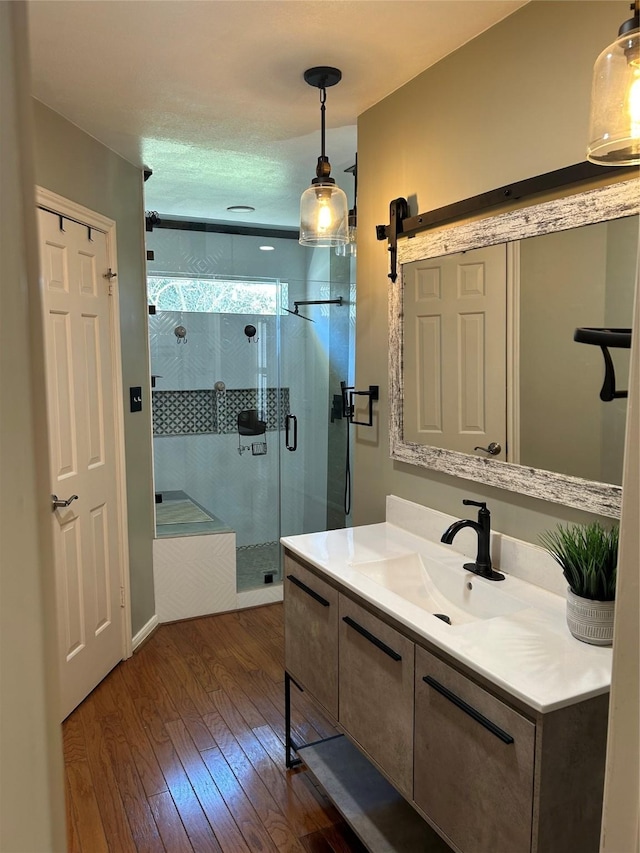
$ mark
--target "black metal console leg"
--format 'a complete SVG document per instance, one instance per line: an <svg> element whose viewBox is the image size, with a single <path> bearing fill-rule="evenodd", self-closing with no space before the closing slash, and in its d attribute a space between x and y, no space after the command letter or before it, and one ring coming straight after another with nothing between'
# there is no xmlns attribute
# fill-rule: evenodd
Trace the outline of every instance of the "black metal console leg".
<svg viewBox="0 0 640 853"><path fill-rule="evenodd" d="M302 762L300 758L292 758L292 751L295 752L297 747L291 736L291 702L290 689L292 680L289 674L285 670L284 690L285 688L285 764L287 769L299 766ZM295 681L293 683L297 685Z"/></svg>

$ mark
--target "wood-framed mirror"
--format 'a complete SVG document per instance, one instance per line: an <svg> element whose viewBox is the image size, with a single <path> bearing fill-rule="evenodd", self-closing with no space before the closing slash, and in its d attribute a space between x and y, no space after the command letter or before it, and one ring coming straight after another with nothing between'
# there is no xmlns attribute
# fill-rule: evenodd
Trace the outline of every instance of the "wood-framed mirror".
<svg viewBox="0 0 640 853"><path fill-rule="evenodd" d="M605 366L600 348L573 342L575 327L630 327L638 270L638 215L640 211L640 181L634 178L598 187L471 221L439 227L397 241L399 280L389 290L389 405L390 451L392 459L606 516L619 517L626 399L604 403L598 398ZM626 387L629 349L614 353L618 387ZM499 304L485 307L489 278L498 280ZM498 409L497 428L489 422ZM496 456L486 451L501 446Z"/></svg>

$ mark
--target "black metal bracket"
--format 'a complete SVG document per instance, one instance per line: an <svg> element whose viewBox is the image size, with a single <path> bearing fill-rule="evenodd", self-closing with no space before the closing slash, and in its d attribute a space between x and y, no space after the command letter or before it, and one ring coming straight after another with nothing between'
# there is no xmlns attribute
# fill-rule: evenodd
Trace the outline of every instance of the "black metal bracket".
<svg viewBox="0 0 640 853"><path fill-rule="evenodd" d="M629 349L631 346L632 330L628 328L604 328L584 327L575 329L573 341L600 346L603 355L605 366L605 375L599 397L604 402L609 402L615 399L628 398L628 391L616 390L615 368L608 347Z"/></svg>
<svg viewBox="0 0 640 853"><path fill-rule="evenodd" d="M404 232L403 224L408 215L408 203L405 198L401 197L395 199L390 202L390 223L386 226L382 225L376 226L377 240L388 240L389 246L391 271L388 276L394 284L397 279L397 240Z"/></svg>
<svg viewBox="0 0 640 853"><path fill-rule="evenodd" d="M341 395L334 394L332 400L330 415L330 420L332 424L336 420L342 420L343 416L343 400Z"/></svg>
<svg viewBox="0 0 640 853"><path fill-rule="evenodd" d="M297 751L298 746L291 737L291 694L290 689L291 681L302 693L302 688L291 677L285 669L284 685L285 693L285 765L287 770L300 765L303 761L299 758L293 758L291 753Z"/></svg>
<svg viewBox="0 0 640 853"><path fill-rule="evenodd" d="M293 757L291 753L307 747L311 747L345 736L341 734L332 735L312 742L301 744L297 744L291 736L291 697L290 686L292 682L300 692L304 692L303 688L285 671L284 685L285 693L285 765L287 769L296 768L304 763L302 759L298 757Z"/></svg>
<svg viewBox="0 0 640 853"><path fill-rule="evenodd" d="M370 385L368 391L362 391L354 390L354 386L347 386L345 381L341 381L341 386L343 406L343 416L348 419L350 424L369 426L373 426L373 402L379 400L379 386L375 385ZM359 421L354 419L355 405L355 396L364 396L368 397L368 421Z"/></svg>
<svg viewBox="0 0 640 853"><path fill-rule="evenodd" d="M150 211L145 214L145 232L152 232L155 226L159 226L161 222L159 215L156 211Z"/></svg>
<svg viewBox="0 0 640 853"><path fill-rule="evenodd" d="M388 240L391 259L391 270L388 276L394 284L397 279L397 239L401 236L412 236L416 233L438 226L455 219L476 214L494 206L521 199L539 193L553 191L571 184L611 174L611 167L585 161L508 185L409 218L407 201L403 198L394 199L390 204L390 224L376 226L377 240ZM637 175L638 171L637 165L616 168L616 175L631 172Z"/></svg>

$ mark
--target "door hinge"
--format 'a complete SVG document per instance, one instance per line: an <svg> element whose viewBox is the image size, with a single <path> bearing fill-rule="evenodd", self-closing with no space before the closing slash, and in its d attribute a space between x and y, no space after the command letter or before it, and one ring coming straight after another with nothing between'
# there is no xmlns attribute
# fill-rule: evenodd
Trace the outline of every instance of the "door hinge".
<svg viewBox="0 0 640 853"><path fill-rule="evenodd" d="M124 587L120 587L120 604L121 608L125 608L125 592Z"/></svg>

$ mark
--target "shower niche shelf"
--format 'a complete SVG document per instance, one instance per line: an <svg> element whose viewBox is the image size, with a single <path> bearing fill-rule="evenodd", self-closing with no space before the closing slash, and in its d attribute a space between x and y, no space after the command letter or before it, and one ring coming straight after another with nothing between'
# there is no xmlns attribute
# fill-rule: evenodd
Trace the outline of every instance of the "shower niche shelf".
<svg viewBox="0 0 640 853"><path fill-rule="evenodd" d="M289 411L289 387L260 389L251 388L237 389L226 389L223 393L212 389L180 390L154 390L152 394L153 414L153 436L168 436L214 434L232 434L238 431L238 417L240 412L255 409L263 413L267 431L281 430L285 428L285 418Z"/></svg>

